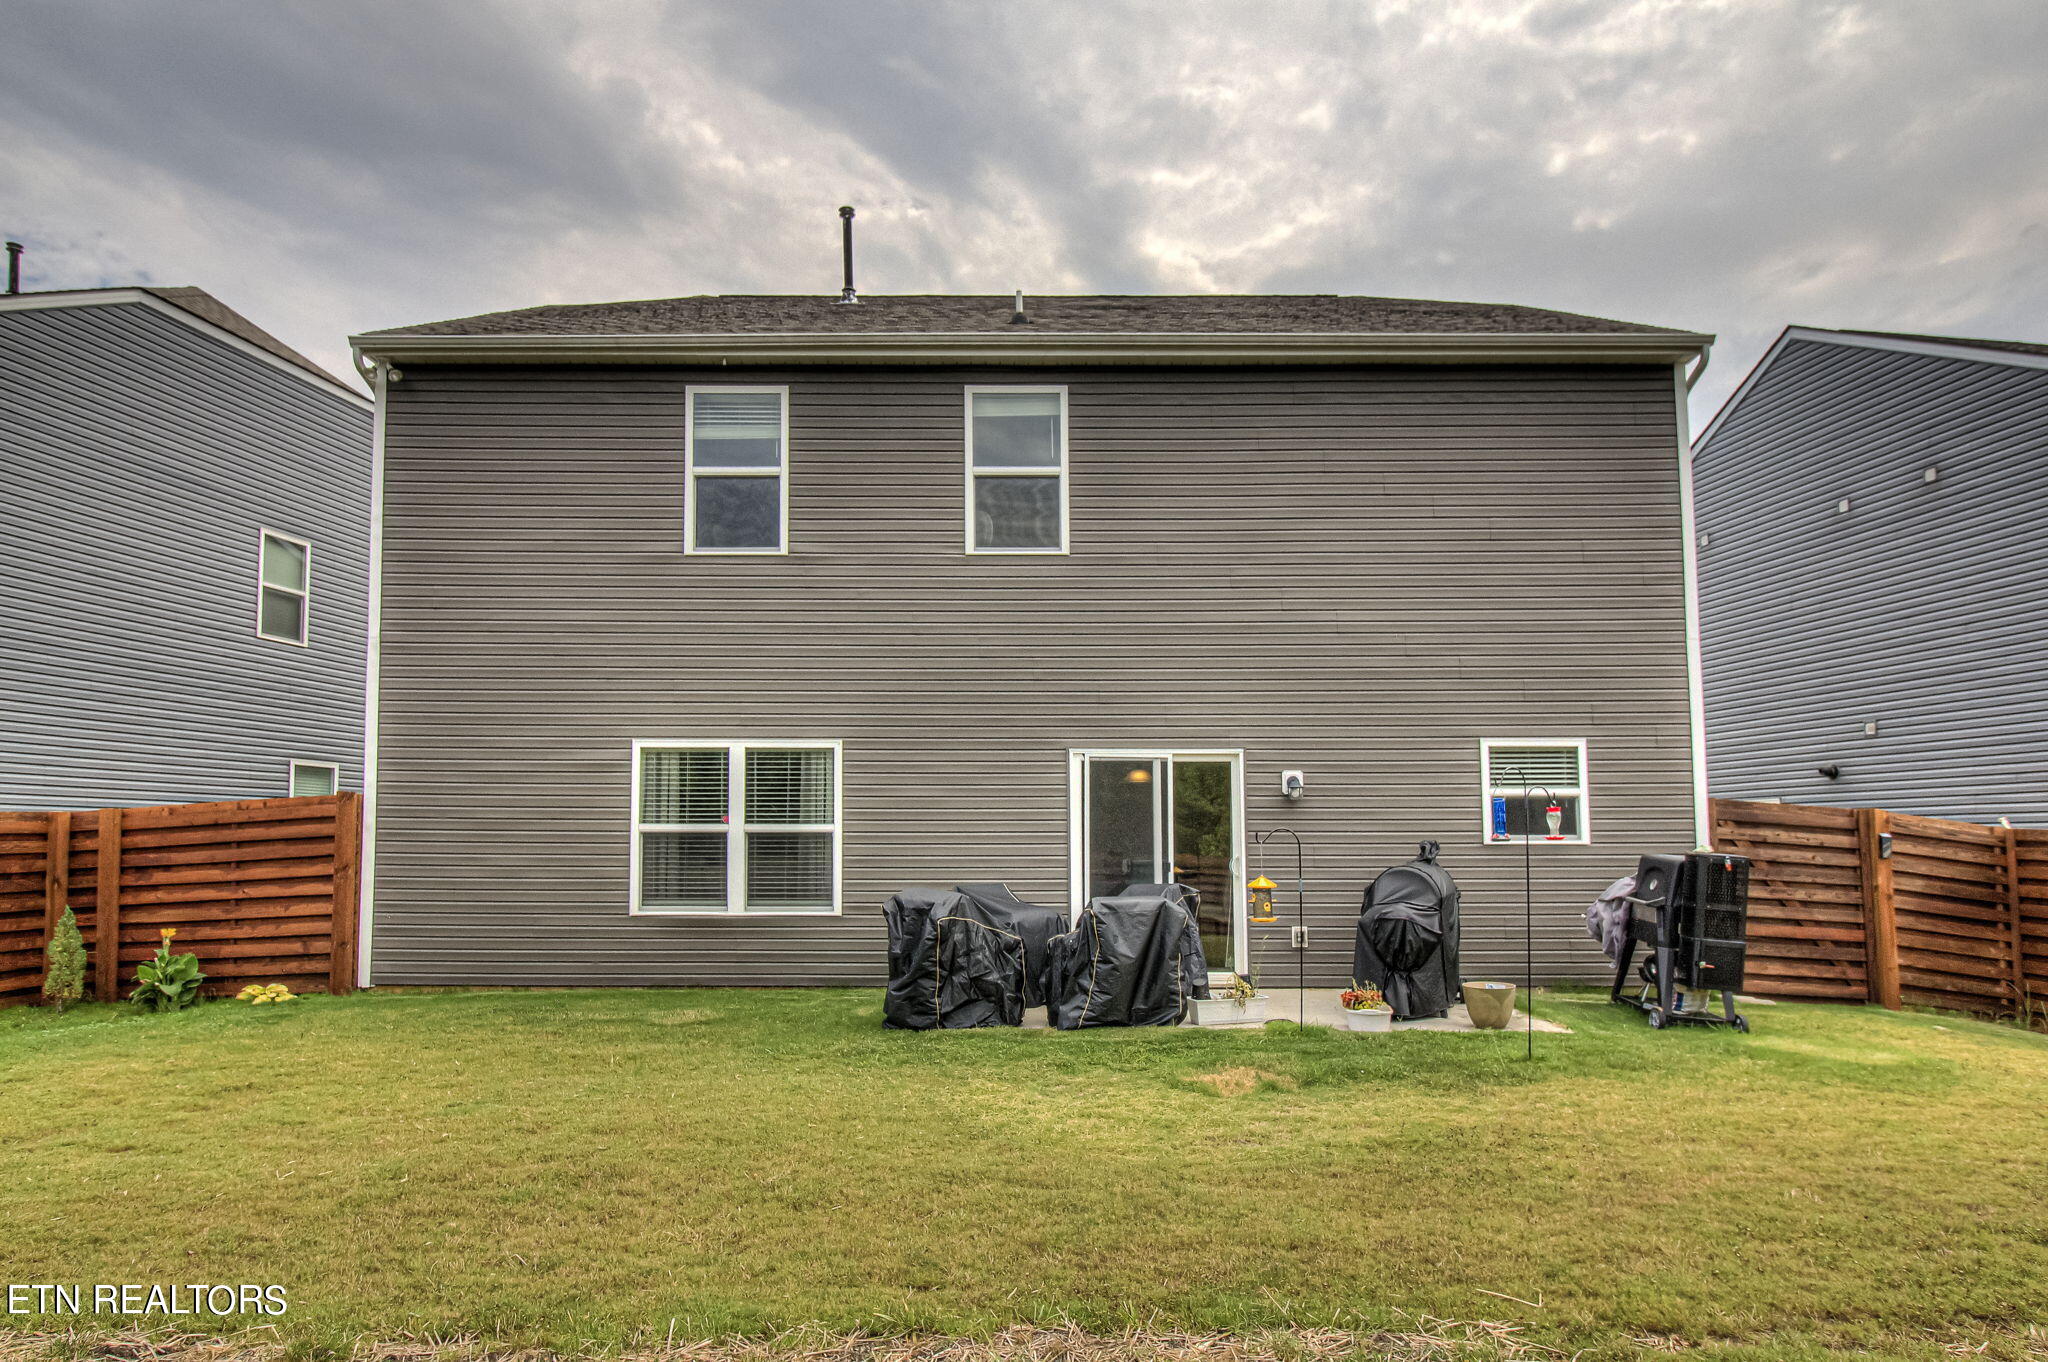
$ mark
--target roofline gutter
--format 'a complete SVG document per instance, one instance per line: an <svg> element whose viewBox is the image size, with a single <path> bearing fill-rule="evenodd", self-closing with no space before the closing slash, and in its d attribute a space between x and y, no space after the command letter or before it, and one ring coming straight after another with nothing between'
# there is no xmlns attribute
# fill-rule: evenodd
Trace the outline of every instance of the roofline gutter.
<svg viewBox="0 0 2048 1362"><path fill-rule="evenodd" d="M1200 365L1410 363L1575 363L1682 364L1703 353L1715 338L1697 333L1605 334L1237 334L1041 333L1026 336L978 332L833 335L806 334L498 335L351 336L350 343L359 357L384 363L829 364L946 364L968 362L1020 365L1151 364Z"/></svg>

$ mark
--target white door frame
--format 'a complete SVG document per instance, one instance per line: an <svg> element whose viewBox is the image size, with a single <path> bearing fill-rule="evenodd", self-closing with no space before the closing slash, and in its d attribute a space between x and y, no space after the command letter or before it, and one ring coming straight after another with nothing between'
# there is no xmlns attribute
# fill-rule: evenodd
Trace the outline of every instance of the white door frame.
<svg viewBox="0 0 2048 1362"><path fill-rule="evenodd" d="M1070 823L1070 920L1076 920L1086 901L1087 883L1086 826L1087 762L1093 759L1167 762L1167 782L1170 789L1171 763L1176 760L1227 761L1231 768L1232 794L1232 847L1230 861L1233 933L1231 969L1243 973L1249 948L1246 908L1246 820L1243 749L1221 749L1193 747L1106 747L1069 750ZM1171 827L1170 794L1155 798L1155 821L1164 819L1167 831L1157 841L1170 855Z"/></svg>

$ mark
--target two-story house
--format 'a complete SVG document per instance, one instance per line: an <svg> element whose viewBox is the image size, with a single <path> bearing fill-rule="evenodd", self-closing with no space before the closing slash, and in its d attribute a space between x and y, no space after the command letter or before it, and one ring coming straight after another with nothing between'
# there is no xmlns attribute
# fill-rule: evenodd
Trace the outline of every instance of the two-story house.
<svg viewBox="0 0 2048 1362"><path fill-rule="evenodd" d="M1199 888L1210 964L1291 981L1294 865L1285 825L1306 847L1309 981L1342 983L1363 885L1431 838L1465 888L1468 971L1521 977L1524 833L1535 827L1537 977L1599 978L1604 963L1577 920L1585 901L1646 851L1690 848L1706 826L1691 608L1684 374L1709 337L1527 307L1355 297L709 297L517 310L354 337L377 376L379 455L367 978L383 984L864 984L884 976L883 897L904 886L1004 879L1026 899L1073 906L1127 884L1175 878ZM1283 885L1281 927L1248 927L1243 886L1260 868Z"/></svg>
<svg viewBox="0 0 2048 1362"><path fill-rule="evenodd" d="M1881 807L1917 814L2048 828L2048 712L2041 703L2048 634L2048 344L1789 326L1712 421L1698 443L1703 632L1713 793L1725 797Z"/></svg>
<svg viewBox="0 0 2048 1362"><path fill-rule="evenodd" d="M329 793L362 780L372 408L368 397L197 287L132 286L0 294L0 514L7 531L0 613L0 810L70 809Z"/></svg>

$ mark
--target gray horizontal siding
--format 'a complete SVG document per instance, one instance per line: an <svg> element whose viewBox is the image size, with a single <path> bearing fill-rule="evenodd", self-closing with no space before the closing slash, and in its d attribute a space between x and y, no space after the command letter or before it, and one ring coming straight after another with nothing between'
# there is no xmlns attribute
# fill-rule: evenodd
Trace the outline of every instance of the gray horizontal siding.
<svg viewBox="0 0 2048 1362"><path fill-rule="evenodd" d="M1791 341L1723 420L1697 459L1703 624L1711 777L1717 795L1881 807L1938 816L2048 827L2048 710L2041 701L2048 642L2048 371L1813 341ZM1832 763L1842 774L1831 782L1818 769Z"/></svg>
<svg viewBox="0 0 2048 1362"><path fill-rule="evenodd" d="M0 614L8 646L0 652L0 807L33 810L283 795L291 759L338 762L345 789L361 783L370 421L367 411L139 303L0 313L0 490L9 536L9 571ZM257 639L254 631L259 526L307 539L314 545L310 644L305 648Z"/></svg>
<svg viewBox="0 0 2048 1362"><path fill-rule="evenodd" d="M1590 738L1597 844L1539 848L1538 975L1598 978L1604 964L1577 922L1584 903L1646 850L1692 842L1672 378L1669 369L1080 370L1028 378L1070 385L1071 556L970 558L962 553L962 385L1006 378L985 370L471 370L408 365L388 411L374 976L382 984L875 983L883 966L882 898L902 886L1003 877L1029 899L1066 902L1071 747L1245 748L1250 830L1292 825L1308 843L1313 980L1336 984L1348 974L1351 928L1365 881L1433 837L1467 890L1467 957L1474 972L1521 976L1520 850L1479 845L1480 737ZM827 738L845 742L845 916L741 920L628 917L629 744L633 738ZM682 393L690 381L791 385L791 555L779 559L682 556ZM1289 805L1276 788L1284 767L1308 771L1308 798ZM1275 936L1257 948L1268 972L1290 973L1293 953ZM1291 887L1291 851L1265 865Z"/></svg>

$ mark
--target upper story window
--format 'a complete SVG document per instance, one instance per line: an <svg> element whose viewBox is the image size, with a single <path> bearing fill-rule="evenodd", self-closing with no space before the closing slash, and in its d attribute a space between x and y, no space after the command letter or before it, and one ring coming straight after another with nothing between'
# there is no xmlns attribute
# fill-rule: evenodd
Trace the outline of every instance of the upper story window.
<svg viewBox="0 0 2048 1362"><path fill-rule="evenodd" d="M1063 553L1067 551L1067 450L1066 391L1065 387L977 386L966 388L966 548L971 553Z"/></svg>
<svg viewBox="0 0 2048 1362"><path fill-rule="evenodd" d="M260 531L259 581L257 631L262 638L302 645L307 644L310 591L310 543L269 530Z"/></svg>
<svg viewBox="0 0 2048 1362"><path fill-rule="evenodd" d="M1589 808L1585 741L1581 739L1554 740L1481 740L1481 760L1486 784L1485 839L1490 842L1521 842L1586 843L1590 841ZM1557 823L1555 830L1549 825L1554 812Z"/></svg>
<svg viewBox="0 0 2048 1362"><path fill-rule="evenodd" d="M787 552L787 387L691 386L687 391L685 552L702 554L781 553Z"/></svg>

